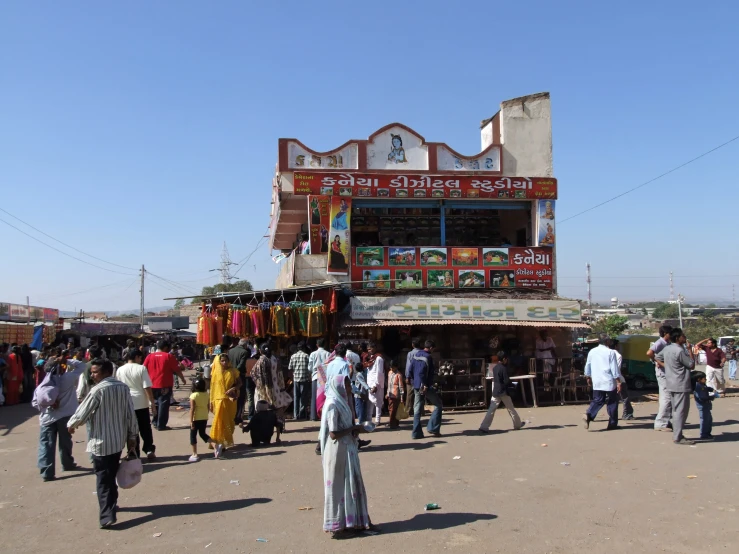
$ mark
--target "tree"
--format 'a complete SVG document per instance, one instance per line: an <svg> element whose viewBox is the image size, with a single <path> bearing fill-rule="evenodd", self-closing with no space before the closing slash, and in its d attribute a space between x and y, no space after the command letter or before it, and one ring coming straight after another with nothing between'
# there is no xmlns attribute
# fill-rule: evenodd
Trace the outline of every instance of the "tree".
<svg viewBox="0 0 739 554"><path fill-rule="evenodd" d="M600 335L601 334L606 334L610 337L615 337L623 333L628 327L628 318L624 316L614 314L600 319L591 325L591 329L592 333Z"/></svg>
<svg viewBox="0 0 739 554"><path fill-rule="evenodd" d="M662 320L669 319L677 319L679 316L679 310L677 304L661 303L656 307L653 313L654 319Z"/></svg>
<svg viewBox="0 0 739 554"><path fill-rule="evenodd" d="M714 303L710 303L705 306L708 309L713 309L717 308L717 305Z"/></svg>
<svg viewBox="0 0 739 554"><path fill-rule="evenodd" d="M179 309L183 307L185 303L184 300L185 299L179 299L175 301L174 305L174 309Z"/></svg>
<svg viewBox="0 0 739 554"><path fill-rule="evenodd" d="M694 344L706 338L712 337L717 339L722 336L734 336L735 326L732 319L723 317L717 317L713 314L707 313L696 319L686 323L684 331L689 341Z"/></svg>
<svg viewBox="0 0 739 554"><path fill-rule="evenodd" d="M252 291L253 288L250 282L246 280L242 280L227 284L219 283L213 286L206 286L202 288L201 293L202 296L194 298L191 303L196 304L202 302L203 299L213 297L220 293L226 293L237 292L235 293Z"/></svg>

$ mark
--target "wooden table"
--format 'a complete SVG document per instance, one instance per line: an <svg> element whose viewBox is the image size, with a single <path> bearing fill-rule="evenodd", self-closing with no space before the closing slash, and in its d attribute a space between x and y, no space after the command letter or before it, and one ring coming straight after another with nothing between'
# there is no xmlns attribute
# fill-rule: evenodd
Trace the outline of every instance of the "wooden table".
<svg viewBox="0 0 739 554"><path fill-rule="evenodd" d="M525 391L524 381L527 380L529 381L530 389L532 397L534 407L538 408L537 400L536 398L534 382L536 375L520 375L518 376L514 376L509 379L514 383L521 382L522 397L524 403L528 408L528 404Z"/></svg>

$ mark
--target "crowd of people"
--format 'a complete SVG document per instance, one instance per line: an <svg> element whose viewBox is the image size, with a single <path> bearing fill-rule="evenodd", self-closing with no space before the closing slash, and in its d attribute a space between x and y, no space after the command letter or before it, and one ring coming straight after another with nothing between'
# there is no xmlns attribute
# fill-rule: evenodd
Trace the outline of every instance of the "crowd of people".
<svg viewBox="0 0 739 554"><path fill-rule="evenodd" d="M425 428L429 436L441 437L443 406L435 381L434 341L414 338L403 368L394 360L385 360L372 340L358 345L344 340L328 351L323 340L297 343L284 369L268 341L258 345L245 339L227 340L213 350L211 360L192 379L189 400L190 462L199 462L198 439L219 459L234 447L236 427L249 434L253 447L280 443L286 428L286 409L293 403L293 420L321 421L316 453L321 456L325 489L324 530L335 536L375 528L371 523L358 452L372 442L360 439L360 434L373 431L387 413L387 428L398 429L401 420L412 415L411 440L425 438L423 419L426 405L434 406ZM78 471L72 452L72 436L81 425L86 425L88 453L95 473L101 529L116 524L117 494L116 477L122 454L156 461L155 432L169 431L169 414L176 378L186 385L182 355L166 340L161 340L154 351L145 352L131 340L122 351L123 365L117 368L98 345L70 350L58 348L36 352L30 350L32 404L41 411L38 456L38 466L43 481L54 481L57 446L63 471ZM737 355L732 343L727 350L721 350L712 338L696 344L707 353L707 374L692 372L696 359L682 331L665 326L647 354L654 360L661 398L654 429L672 431L675 444L694 444L682 435L692 393L701 416L700 439L711 440L711 403L723 381L723 364ZM584 370L592 389L592 401L583 417L587 429L604 405L608 411L608 430L618 429L618 405L624 403L623 419L633 418L633 408L629 401L616 340L603 336L598 347L589 352ZM508 375L508 355L502 351L493 358L491 403L478 429L483 434L488 433L498 406L505 405L516 431L524 426L510 398L514 379ZM3 345L0 356L3 362L6 399L17 400L27 379L24 347ZM541 351L550 349L542 338Z"/></svg>

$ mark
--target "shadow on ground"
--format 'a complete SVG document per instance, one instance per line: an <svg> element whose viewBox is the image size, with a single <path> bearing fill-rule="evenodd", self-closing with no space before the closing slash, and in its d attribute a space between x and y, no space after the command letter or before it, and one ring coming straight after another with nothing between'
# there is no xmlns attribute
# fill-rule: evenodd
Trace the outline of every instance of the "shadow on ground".
<svg viewBox="0 0 739 554"><path fill-rule="evenodd" d="M460 513L447 513L436 512L419 514L408 520L383 523L380 527L382 534L394 534L418 531L429 529L439 530L452 528L481 521L488 521L497 519L498 515L492 514Z"/></svg>
<svg viewBox="0 0 739 554"><path fill-rule="evenodd" d="M143 512L150 512L146 515L120 522L110 529L123 531L149 522L168 517L193 516L246 508L256 504L266 504L273 500L268 498L253 498L249 499L230 500L218 502L157 505L119 508L119 513L128 512L138 513Z"/></svg>

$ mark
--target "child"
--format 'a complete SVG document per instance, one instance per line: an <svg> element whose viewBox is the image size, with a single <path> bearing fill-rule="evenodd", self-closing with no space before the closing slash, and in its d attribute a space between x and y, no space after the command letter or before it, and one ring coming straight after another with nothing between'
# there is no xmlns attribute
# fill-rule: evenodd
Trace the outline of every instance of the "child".
<svg viewBox="0 0 739 554"><path fill-rule="evenodd" d="M386 398L388 402L388 408L390 420L389 425L390 428L399 428L399 421L397 418L398 407L401 401L404 390L403 384L405 379L403 375L399 370L397 360L390 361L390 370L388 374L388 381Z"/></svg>
<svg viewBox="0 0 739 554"><path fill-rule="evenodd" d="M711 394L714 389L706 385L706 376L703 372L696 374L696 380L694 392L694 397L696 401L696 405L700 415L700 438L706 440L713 440L712 432L712 405Z"/></svg>
<svg viewBox="0 0 739 554"><path fill-rule="evenodd" d="M277 434L276 445L281 443L280 435L282 428L277 419L276 411L270 407L267 401L263 400L259 400L256 405L255 413L246 425L242 425L242 432L250 432L252 446L256 447L261 444L270 445L275 428L277 428Z"/></svg>
<svg viewBox="0 0 739 554"><path fill-rule="evenodd" d="M206 392L206 384L203 378L198 377L193 381L190 398L190 442L192 449L192 454L189 459L190 463L199 461L199 457L197 453L197 434L199 434L203 441L211 445L212 443L210 438L206 432L209 412L209 396Z"/></svg>
<svg viewBox="0 0 739 554"><path fill-rule="evenodd" d="M366 370L359 370L354 372L351 378L351 382L354 399L355 416L358 423L362 423L369 420L371 418L368 407L368 395L370 389L366 381Z"/></svg>

